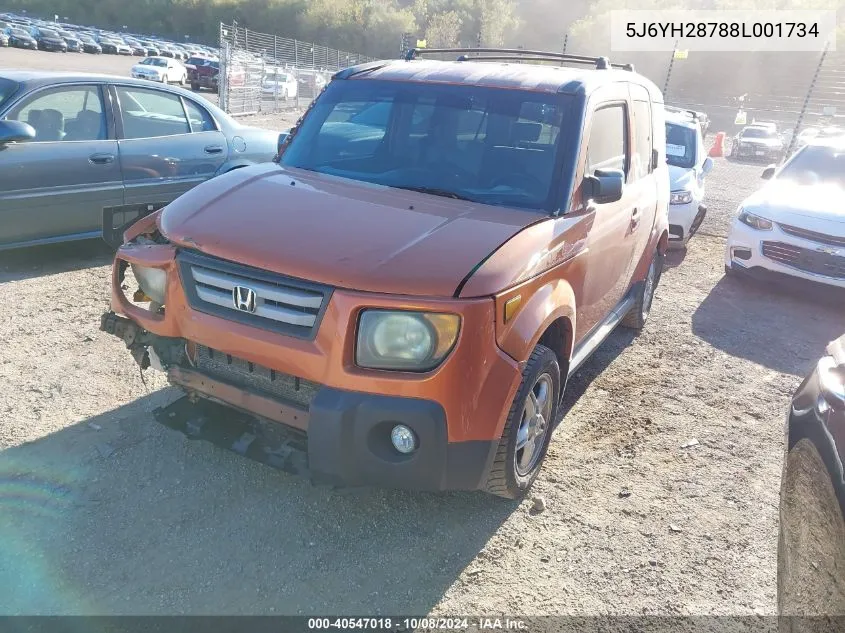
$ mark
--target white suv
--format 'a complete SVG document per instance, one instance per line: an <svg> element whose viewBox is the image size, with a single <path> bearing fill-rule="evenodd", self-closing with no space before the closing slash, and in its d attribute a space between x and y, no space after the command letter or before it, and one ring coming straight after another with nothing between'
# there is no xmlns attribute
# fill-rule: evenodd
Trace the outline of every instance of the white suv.
<svg viewBox="0 0 845 633"><path fill-rule="evenodd" d="M703 202L705 176L713 168L713 160L706 154L700 126L695 113L666 107L666 153L671 186L669 217L669 233L670 245L684 246L700 226L706 214L706 207Z"/></svg>

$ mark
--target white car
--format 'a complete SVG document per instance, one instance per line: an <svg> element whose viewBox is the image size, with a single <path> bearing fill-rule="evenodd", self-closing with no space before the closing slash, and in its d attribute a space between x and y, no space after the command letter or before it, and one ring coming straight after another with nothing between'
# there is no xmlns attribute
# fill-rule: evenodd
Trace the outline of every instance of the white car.
<svg viewBox="0 0 845 633"><path fill-rule="evenodd" d="M725 255L726 273L742 273L761 278L775 278L785 275L845 288L845 138L813 140L797 152L780 168L771 165L764 170L763 177L771 181L743 202L739 209L728 237Z"/></svg>
<svg viewBox="0 0 845 633"><path fill-rule="evenodd" d="M681 246L686 244L703 222L707 209L704 203L705 176L713 168L713 160L706 153L701 131L700 123L694 113L667 108L666 115L666 159L669 167L670 185L669 229L670 246Z"/></svg>
<svg viewBox="0 0 845 633"><path fill-rule="evenodd" d="M165 57L156 56L152 57L147 57L133 67L131 71L132 78L144 79L164 83L178 83L181 85L186 85L188 72L186 66L179 61Z"/></svg>
<svg viewBox="0 0 845 633"><path fill-rule="evenodd" d="M262 85L262 91L265 96L276 96L280 99L286 100L296 98L298 90L298 85L295 77L292 73L279 69L274 69L266 72L263 78Z"/></svg>

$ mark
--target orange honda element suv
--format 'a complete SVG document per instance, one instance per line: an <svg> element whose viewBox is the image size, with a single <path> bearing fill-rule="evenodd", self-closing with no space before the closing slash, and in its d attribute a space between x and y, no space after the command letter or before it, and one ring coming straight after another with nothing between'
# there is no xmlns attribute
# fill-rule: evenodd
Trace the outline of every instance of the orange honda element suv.
<svg viewBox="0 0 845 633"><path fill-rule="evenodd" d="M483 490L512 499L524 494L538 474L556 423L567 380L618 324L642 329L661 273L668 234L669 179L665 156L664 108L660 89L629 66L611 64L608 59L504 49L412 50L405 59L367 63L338 72L281 144L275 162L242 168L204 183L128 228L116 255L110 311L102 316L101 328L123 339L140 366L160 369L188 394L155 417L200 438L213 426L222 444L265 462L306 473L313 481L343 486L374 485L423 490ZM248 430L228 436L215 425L237 421Z"/></svg>

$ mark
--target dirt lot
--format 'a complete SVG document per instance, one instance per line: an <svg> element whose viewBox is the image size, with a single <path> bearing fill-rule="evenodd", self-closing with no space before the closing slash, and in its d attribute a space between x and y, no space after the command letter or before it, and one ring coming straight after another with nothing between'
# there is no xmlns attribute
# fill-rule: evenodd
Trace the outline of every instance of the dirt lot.
<svg viewBox="0 0 845 633"><path fill-rule="evenodd" d="M557 432L534 494L545 498L545 512L530 514L531 500L518 505L479 494L415 494L377 490L334 490L318 487L202 443L194 443L154 423L149 411L177 395L151 370L144 380L120 341L97 331L99 315L107 309L109 254L97 244L78 244L0 256L0 613L268 613L619 614L745 614L774 612L777 512L784 418L789 395L829 341L845 331L841 304L821 295L745 284L723 276L723 240L738 202L759 185L760 167L719 160L709 179L709 216L686 254L672 255L645 331L638 338L619 330L570 382L565 420ZM25 54L28 63L69 64L74 55ZM74 56L88 64L131 64L131 60Z"/></svg>

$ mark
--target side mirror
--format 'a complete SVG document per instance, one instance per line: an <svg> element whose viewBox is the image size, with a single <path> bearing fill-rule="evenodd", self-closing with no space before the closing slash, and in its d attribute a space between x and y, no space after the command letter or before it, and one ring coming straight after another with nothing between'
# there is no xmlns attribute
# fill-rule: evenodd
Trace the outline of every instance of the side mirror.
<svg viewBox="0 0 845 633"><path fill-rule="evenodd" d="M760 178L767 180L771 179L774 175L776 170L776 165L768 165L763 171Z"/></svg>
<svg viewBox="0 0 845 633"><path fill-rule="evenodd" d="M11 143L24 142L36 139L36 131L32 126L26 123L12 120L0 120L0 145Z"/></svg>
<svg viewBox="0 0 845 633"><path fill-rule="evenodd" d="M714 165L712 158L708 156L703 163L702 167L702 171L705 175L709 173L712 169Z"/></svg>
<svg viewBox="0 0 845 633"><path fill-rule="evenodd" d="M290 135L290 129L279 134L277 145L277 150L280 155L282 150Z"/></svg>
<svg viewBox="0 0 845 633"><path fill-rule="evenodd" d="M624 173L620 170L599 170L595 171L593 175L584 177L586 199L592 199L597 203L609 203L621 200L624 181Z"/></svg>

